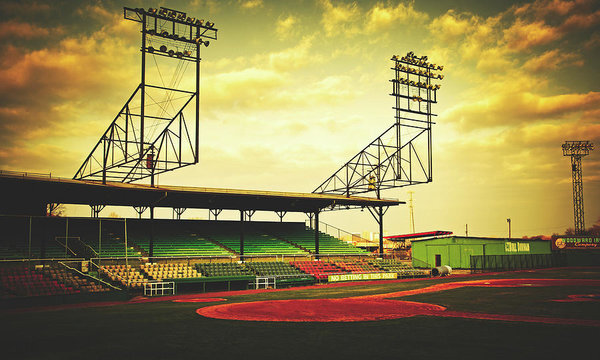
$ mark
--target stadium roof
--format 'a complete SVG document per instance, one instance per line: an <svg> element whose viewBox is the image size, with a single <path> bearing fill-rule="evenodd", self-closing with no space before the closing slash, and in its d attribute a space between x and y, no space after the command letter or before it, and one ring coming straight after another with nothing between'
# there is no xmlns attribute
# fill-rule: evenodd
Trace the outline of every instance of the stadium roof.
<svg viewBox="0 0 600 360"><path fill-rule="evenodd" d="M381 207L394 206L405 203L392 199L378 199L366 197L305 193L245 190L159 185L153 187L143 184L111 183L103 184L99 182L76 180L32 174L0 171L0 190L4 199L9 198L16 202L38 204L54 203L69 204L155 207L243 210L302 212L313 212L336 207Z"/></svg>

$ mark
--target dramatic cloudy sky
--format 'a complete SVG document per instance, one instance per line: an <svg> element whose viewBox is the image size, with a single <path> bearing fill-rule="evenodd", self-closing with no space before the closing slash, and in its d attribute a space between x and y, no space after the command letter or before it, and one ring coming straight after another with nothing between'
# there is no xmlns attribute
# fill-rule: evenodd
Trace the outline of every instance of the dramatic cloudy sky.
<svg viewBox="0 0 600 360"><path fill-rule="evenodd" d="M600 102L598 60L600 53L600 4L592 0L485 1L475 0L433 1L234 0L154 1L1 1L0 8L0 168L71 177L139 82L139 24L123 20L122 6L151 8L163 5L214 21L220 38L203 51L202 74L201 156L199 165L159 177L162 184L310 192L393 122L393 100L390 96L390 56L413 51L445 66L443 85L438 93L437 124L434 129L434 183L384 192L384 197L408 200L407 190L414 191L416 230L451 230L463 235L467 223L470 235L507 236L507 217L512 219L514 236L560 233L573 224L570 161L562 156L561 145L565 140L590 140L600 147ZM589 227L600 218L600 148L584 159L585 222ZM376 231L377 225L365 210L324 213L322 220L353 232ZM408 208L404 206L389 210L384 230L389 234L408 232ZM89 209L70 207L69 215L89 215ZM185 213L189 217L207 217L206 211ZM274 214L260 214L258 218L276 220ZM129 209L115 209L123 215L133 215ZM288 215L288 220L303 220L301 215Z"/></svg>

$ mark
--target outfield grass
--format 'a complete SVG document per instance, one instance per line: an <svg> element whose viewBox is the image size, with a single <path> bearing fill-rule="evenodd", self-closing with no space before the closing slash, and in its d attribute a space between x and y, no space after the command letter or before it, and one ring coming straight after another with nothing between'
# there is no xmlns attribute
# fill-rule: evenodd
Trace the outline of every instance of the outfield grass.
<svg viewBox="0 0 600 360"><path fill-rule="evenodd" d="M394 320L339 323L293 323L220 320L201 317L194 312L198 308L220 303L178 303L170 302L127 304L111 306L23 312L5 311L0 313L3 331L0 342L6 359L177 359L182 358L205 359L273 359L455 359L553 359L587 355L592 358L597 351L597 327L559 325L419 316ZM545 300L566 298L569 294L600 293L598 288L568 286L529 288L463 288L405 297L401 299L443 305L452 310L574 318L600 319L600 302L572 303L553 303ZM515 273L467 278L448 278L370 285L361 284L350 286L261 293L237 296L225 296L229 302L240 302L285 299L332 298L387 293L425 287L436 283L487 278L577 278L600 279L600 269L574 269Z"/></svg>

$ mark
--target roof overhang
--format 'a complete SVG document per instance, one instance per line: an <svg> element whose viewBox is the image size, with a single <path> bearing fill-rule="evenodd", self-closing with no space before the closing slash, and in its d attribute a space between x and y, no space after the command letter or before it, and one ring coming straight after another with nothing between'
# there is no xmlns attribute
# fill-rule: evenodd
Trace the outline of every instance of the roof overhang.
<svg viewBox="0 0 600 360"><path fill-rule="evenodd" d="M4 199L12 199L17 202L45 204L50 203L92 205L127 206L144 206L151 207L244 210L303 212L313 212L336 208L375 207L397 206L405 203L394 199L378 199L366 197L305 193L226 189L161 185L152 186L141 184L115 183L103 184L99 182L19 174L8 174L3 171L0 175L0 190Z"/></svg>

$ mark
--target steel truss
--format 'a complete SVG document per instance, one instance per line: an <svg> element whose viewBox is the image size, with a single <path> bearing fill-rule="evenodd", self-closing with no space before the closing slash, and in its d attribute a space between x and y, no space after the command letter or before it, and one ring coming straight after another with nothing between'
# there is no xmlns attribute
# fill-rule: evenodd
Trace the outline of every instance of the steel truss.
<svg viewBox="0 0 600 360"><path fill-rule="evenodd" d="M198 163L199 158L200 54L201 45L209 46L209 39L217 40L217 30L211 22L188 17L186 13L162 7L158 9L139 9L124 8L124 18L141 24L142 43L141 48L141 82L116 116L76 173L73 179L102 181L131 182L150 177L153 186L155 175ZM163 58L177 62L174 78L169 84L165 84L158 66L157 58ZM195 64L195 89L190 89L180 84L188 63ZM153 80L148 78L151 74L147 74L147 54L151 54L157 69ZM160 77L161 86L150 83L158 80L156 74ZM194 118L195 122L189 122L185 116Z"/></svg>
<svg viewBox="0 0 600 360"><path fill-rule="evenodd" d="M582 157L589 155L589 153L593 148L593 143L589 141L566 141L562 146L563 152L563 156L570 156L571 158L572 179L573 193L574 219L574 228L575 234L580 235L585 234L584 208L582 168Z"/></svg>
<svg viewBox="0 0 600 360"><path fill-rule="evenodd" d="M437 91L441 86L431 82L436 79L444 79L440 72L444 67L428 63L426 56L418 58L410 51L405 57L394 56L390 59L394 62L391 94L395 99L395 123L386 130L314 190L313 193L322 193L339 194L349 196L362 193L375 192L379 199L382 190L431 182L432 176L432 117L436 115L432 112L431 105L437 103Z"/></svg>

